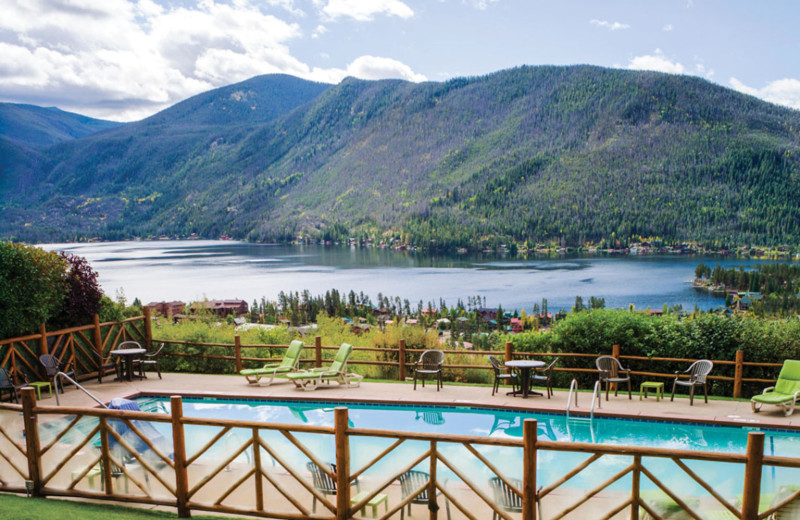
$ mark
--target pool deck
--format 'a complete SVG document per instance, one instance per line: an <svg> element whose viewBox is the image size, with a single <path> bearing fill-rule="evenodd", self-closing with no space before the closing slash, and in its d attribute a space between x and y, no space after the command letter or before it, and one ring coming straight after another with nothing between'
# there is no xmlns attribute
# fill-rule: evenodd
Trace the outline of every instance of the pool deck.
<svg viewBox="0 0 800 520"><path fill-rule="evenodd" d="M502 386L500 391L492 397L491 387L444 384L444 388L437 392L435 383L429 382L423 389L419 383L415 391L410 383L385 383L363 382L360 388L344 388L334 383L310 392L298 389L288 380L278 380L269 386L249 385L242 376L165 373L160 381L155 374L149 373L147 379L130 382L115 382L110 374L101 385L94 378L81 384L105 403L116 397L127 397L139 394L158 394L191 396L219 396L245 398L266 398L406 403L458 406L472 405L502 408L564 412L568 401L568 391L556 390L553 397L531 396L526 399L505 394L510 389ZM610 415L649 419L659 419L789 429L800 429L800 410L792 416L786 418L778 407L765 405L760 413L752 412L749 401L710 399L707 405L701 396L695 396L694 405L690 407L688 395L677 393L673 403L669 398L671 385L665 383L666 398L658 402L653 396L640 400L635 388L632 400L627 399L627 392L620 392L616 398L612 393L606 402L604 393L600 409L595 409L595 416ZM59 396L62 405L94 407L96 403L83 393L67 385L66 393ZM590 392L580 392L578 401L579 407L572 406L573 414L589 413L591 405ZM45 390L42 405L55 405L55 398L48 398Z"/></svg>

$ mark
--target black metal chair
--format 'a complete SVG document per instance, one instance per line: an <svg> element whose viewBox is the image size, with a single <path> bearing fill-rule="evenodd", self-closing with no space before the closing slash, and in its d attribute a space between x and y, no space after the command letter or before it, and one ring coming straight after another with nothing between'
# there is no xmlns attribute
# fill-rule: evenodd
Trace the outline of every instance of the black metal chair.
<svg viewBox="0 0 800 520"><path fill-rule="evenodd" d="M513 371L509 373L505 373L503 367L493 355L489 355L488 358L492 366L495 378L492 393L492 397L499 390L499 386L502 381L507 381L511 382L514 393L518 390L519 382L519 378L517 373Z"/></svg>
<svg viewBox="0 0 800 520"><path fill-rule="evenodd" d="M523 507L523 502L522 497L513 491L503 480L498 477L493 477L488 480L492 489L495 503L501 507L504 511L513 512L521 512ZM522 481L518 479L508 479L509 482L519 490L522 490ZM538 518L544 518L542 514L541 501L537 501L538 514ZM498 516L497 512L493 512L493 520L497 520ZM539 490L543 489L539 486Z"/></svg>
<svg viewBox="0 0 800 520"><path fill-rule="evenodd" d="M59 381L55 377L58 372L62 372L71 378L75 380L75 372L72 367L72 362L68 363L63 363L55 356L51 354L44 354L39 357L40 363L44 366L47 377L53 385L57 393L60 385L62 395L64 393L63 382L59 385Z"/></svg>
<svg viewBox="0 0 800 520"><path fill-rule="evenodd" d="M159 363L159 359L165 343L161 343L157 349L153 352L144 354L144 357L133 361L135 367L139 367L139 374L142 378L146 377L144 374L146 367L151 367L156 370L160 379L162 379Z"/></svg>
<svg viewBox="0 0 800 520"><path fill-rule="evenodd" d="M435 376L437 383L437 392L443 386L442 379L442 365L444 361L444 353L440 350L425 350L416 363L414 369L414 390L416 390L417 375L419 375L422 382L423 389L425 385L425 380L427 376Z"/></svg>
<svg viewBox="0 0 800 520"><path fill-rule="evenodd" d="M315 489L326 495L336 495L337 491L337 481L321 469L318 465L313 462L309 462L305 465L312 475L312 482ZM312 512L316 512L316 496L312 496ZM360 486L357 478L351 483L356 486L357 493L360 490ZM336 473L336 464L332 463L329 466L334 474Z"/></svg>
<svg viewBox="0 0 800 520"><path fill-rule="evenodd" d="M399 477L401 488L402 501L413 494L424 484L429 481L429 474L425 472L414 470L410 470ZM428 488L426 485L408 504L408 514L411 515L411 504L420 504L428 506L429 501L428 496ZM446 514L448 520L451 518L449 500L445 497ZM401 520L404 520L405 507L401 509ZM437 492L438 497L442 492Z"/></svg>
<svg viewBox="0 0 800 520"><path fill-rule="evenodd" d="M0 400L2 400L3 392L7 391L13 399L15 403L19 403L19 390L28 384L27 378L23 375L24 383L20 384L16 384L12 375L6 368L0 366Z"/></svg>
<svg viewBox="0 0 800 520"><path fill-rule="evenodd" d="M119 360L114 356L109 355L109 358L104 358L102 354L91 349L89 350L97 360L98 366L98 383L102 383L102 377L105 376L108 369L114 369L115 377L120 380L121 377Z"/></svg>
<svg viewBox="0 0 800 520"><path fill-rule="evenodd" d="M547 366L537 370L541 375L537 375L536 373L532 373L530 376L531 387L536 383L542 383L546 389L548 398L549 398L553 395L552 384L552 374L554 366L559 360L558 356Z"/></svg>
<svg viewBox="0 0 800 520"><path fill-rule="evenodd" d="M608 400L609 391L611 383L627 383L628 389L629 399L632 399L631 394L631 386L630 369L625 369L615 357L611 356L601 356L596 359L596 365L599 372L599 380L601 383L601 390L604 382L606 386L606 400ZM615 398L618 393L618 386L615 386Z"/></svg>
<svg viewBox="0 0 800 520"><path fill-rule="evenodd" d="M698 360L691 365L687 370L682 372L678 371L675 372L675 380L673 383L671 401L673 401L677 384L678 385L690 387L690 405L693 405L693 399L695 387L702 385L704 390L705 403L708 404L707 377L713 367L713 362L709 360ZM680 380L680 374L689 374L689 379Z"/></svg>

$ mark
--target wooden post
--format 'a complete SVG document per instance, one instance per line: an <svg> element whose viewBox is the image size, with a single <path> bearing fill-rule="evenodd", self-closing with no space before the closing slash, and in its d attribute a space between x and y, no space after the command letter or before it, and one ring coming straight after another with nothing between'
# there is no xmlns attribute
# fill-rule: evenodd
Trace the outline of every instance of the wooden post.
<svg viewBox="0 0 800 520"><path fill-rule="evenodd" d="M436 485L438 460L437 451L437 441L431 441L430 470L428 490L428 498L429 520L437 520L438 518L437 490Z"/></svg>
<svg viewBox="0 0 800 520"><path fill-rule="evenodd" d="M537 455L537 421L534 419L525 419L523 422L523 483L522 520L536 520L537 502L538 502L536 477Z"/></svg>
<svg viewBox="0 0 800 520"><path fill-rule="evenodd" d="M746 452L746 464L745 468L742 505L742 520L757 520L760 498L760 491L763 460L764 432L749 432Z"/></svg>
<svg viewBox="0 0 800 520"><path fill-rule="evenodd" d="M398 381L404 381L406 376L406 343L405 339L400 339L398 345Z"/></svg>
<svg viewBox="0 0 800 520"><path fill-rule="evenodd" d="M234 335L235 351L235 355L236 373L241 372L243 368L242 365L241 341L241 340L239 335Z"/></svg>
<svg viewBox="0 0 800 520"><path fill-rule="evenodd" d="M336 479L337 483L336 504L336 520L347 520L350 516L350 482L349 478L350 472L349 462L350 458L349 454L348 423L348 409L345 407L335 407L335 420L334 424L335 438Z"/></svg>
<svg viewBox="0 0 800 520"><path fill-rule="evenodd" d="M49 354L46 333L46 328L44 323L42 323L40 329L41 338L40 339L40 355Z"/></svg>
<svg viewBox="0 0 800 520"><path fill-rule="evenodd" d="M190 511L188 507L188 479L186 461L186 454L184 430L182 421L183 415L181 396L170 396L171 407L174 459L176 490L176 503L179 517L184 518L190 517ZM258 448L254 446L254 453Z"/></svg>
<svg viewBox="0 0 800 520"><path fill-rule="evenodd" d="M152 308L148 306L143 307L144 314L144 318L145 340L146 346L145 348L150 352L152 348Z"/></svg>
<svg viewBox="0 0 800 520"><path fill-rule="evenodd" d="M255 427L252 430L253 452L253 460L255 483L256 505L256 510L261 513L264 509L263 484L261 454L261 447L259 443L259 429Z"/></svg>
<svg viewBox="0 0 800 520"><path fill-rule="evenodd" d="M617 343L612 346L612 355L615 359L619 360L620 352L620 347ZM616 392L617 390L617 383L607 383L609 386L609 391L613 391Z"/></svg>
<svg viewBox="0 0 800 520"><path fill-rule="evenodd" d="M113 483L111 472L109 469L111 466L109 443L108 424L105 416L99 417L99 421L101 440L101 466L104 470L101 475L104 484L105 494L110 496L114 494Z"/></svg>
<svg viewBox="0 0 800 520"><path fill-rule="evenodd" d="M315 367L322 367L322 345L320 336L315 336Z"/></svg>
<svg viewBox="0 0 800 520"><path fill-rule="evenodd" d="M36 415L35 410L36 402L35 389L31 387L26 387L21 390L22 396L23 416L27 458L28 464L28 478L33 484L31 491L31 496L41 496L41 470L40 445Z"/></svg>
<svg viewBox="0 0 800 520"><path fill-rule="evenodd" d="M632 500L631 505L631 511L630 520L639 520L640 485L641 463L641 455L634 455L634 465L632 473L632 483L631 496Z"/></svg>
<svg viewBox="0 0 800 520"><path fill-rule="evenodd" d="M512 360L513 358L513 346L512 342L506 342L505 345L505 352L504 361L507 362ZM511 373L511 368L506 368L506 373L509 374ZM509 381L511 381L510 378Z"/></svg>
<svg viewBox="0 0 800 520"><path fill-rule="evenodd" d="M744 352L741 350L737 350L735 354L735 368L734 379L733 398L741 398L742 394L742 382L743 372Z"/></svg>
<svg viewBox="0 0 800 520"><path fill-rule="evenodd" d="M105 375L102 367L103 363L103 349L99 315L94 313L93 320L94 323L93 336L94 347L97 354L98 366L98 382L102 384L102 377Z"/></svg>

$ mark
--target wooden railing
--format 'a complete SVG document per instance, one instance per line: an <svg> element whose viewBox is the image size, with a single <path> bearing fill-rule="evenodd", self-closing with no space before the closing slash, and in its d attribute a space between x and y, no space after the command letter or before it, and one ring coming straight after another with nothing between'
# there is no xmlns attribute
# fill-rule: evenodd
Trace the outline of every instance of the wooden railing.
<svg viewBox="0 0 800 520"><path fill-rule="evenodd" d="M0 404L0 414L23 415L25 434L5 428L6 421L0 421L0 444L13 444L16 448L0 450L0 491L29 492L35 496L69 496L176 507L180 517L188 517L193 510L272 518L345 520L359 517L360 510L374 499L386 498L379 518L386 520L423 495L431 519L443 518L440 506L457 510L464 519L481 520L489 513L511 520L509 511L521 510L523 520L575 518L619 518L619 514L637 520L642 510L657 520L663 518L656 505L643 496L645 478L690 517L703 520L722 511L729 519L760 520L800 499L800 491L792 492L759 513L762 472L767 468L800 469L800 458L764 456L764 432L749 432L746 453L736 454L539 440L536 419L524 420L522 439L389 431L350 427L347 408L335 408L334 426L291 425L227 419L184 417L181 397L171 397L169 414L87 408L42 406L36 402L33 388L25 388L22 405ZM566 486L590 466L602 466L609 456L624 467L602 482L591 476L592 487ZM562 461L543 478L536 461L553 452L587 456L572 467ZM716 487L723 474L744 475L739 503L722 495ZM338 485L331 499L318 488L304 466L311 462ZM143 433L145 423L171 425L171 439L160 445ZM506 499L498 501L475 477L493 474L507 489ZM701 460L725 466L709 482L689 466ZM428 474L403 494L394 483L414 468ZM673 489L689 478L706 494L691 496ZM654 465L659 460L673 461L672 470L660 475ZM350 489L360 481L371 485L355 499ZM362 446L365 438L384 442L367 453ZM192 428L191 439L203 446L187 449L187 428ZM26 456L27 468L12 460L12 452ZM324 513L311 512L308 499L318 502ZM246 437L237 443L229 434L234 430ZM619 481L629 477L630 483L620 490ZM131 433L128 437L120 433L120 423ZM401 447L414 448L416 453L401 452ZM366 461L353 468L354 457ZM458 449L459 458L445 453ZM235 462L246 453L247 463ZM197 428L204 429L201 442ZM507 464L522 459L522 465ZM498 454L497 449L514 450Z"/></svg>
<svg viewBox="0 0 800 520"><path fill-rule="evenodd" d="M551 358L558 357L563 358L562 366L555 366L553 371L577 374L584 373L598 373L595 368L568 366L570 359L581 359L592 360L601 355L611 355L623 361L641 361L649 363L681 363L687 367L698 359L633 356L620 354L619 345L613 345L610 352L584 353L542 352L527 352L515 351L511 342L506 342L504 351L490 351L455 349L444 349L445 356L483 356L491 354L508 359L547 357ZM203 343L162 339L153 339L152 341L178 346L183 345L203 348L221 347L229 350L230 354L224 355L190 354L179 352L166 352L164 356L190 356L197 359L227 360L233 363L236 373L243 369L245 363L263 363L280 361L280 358L269 358L246 356L245 351L253 349L287 349L288 345L243 344L237 334L234 339L234 343ZM425 349L407 348L405 340L400 339L397 348L354 347L354 352L372 352L382 354L393 361L351 359L347 364L397 368L396 376L398 380L404 381L414 361ZM735 360L712 360L715 365L734 367L734 376L708 375L708 380L732 382L732 397L741 398L743 383L774 383L776 379L744 377L745 367L764 368L774 370L776 374L782 363L744 362L744 351L736 351ZM307 349L313 349L313 355L300 360L301 364L313 364L317 367L322 366L326 351L334 354L340 346L323 346L320 337L316 335L313 347L308 345ZM651 378L674 379L676 373L634 370L631 375ZM456 370L463 369L492 370L490 364L459 364L445 363L442 368Z"/></svg>
<svg viewBox="0 0 800 520"><path fill-rule="evenodd" d="M20 384L24 375L31 381L45 379L43 368L37 359L40 355L48 353L55 355L64 362L73 363L79 380L97 376L100 380L104 374L101 367L111 361L110 351L123 341L131 340L138 341L149 350L155 341L180 348L182 345L202 348L222 348L228 350L229 354L186 353L173 348L165 351L164 357L185 357L229 361L236 372L240 371L246 363L262 363L280 360L273 358L246 356L245 351L256 349L286 349L287 345L242 344L240 337L235 335L233 343L207 343L153 338L151 328L151 310L145 307L144 315L117 322L101 323L96 315L93 324L59 331L46 331L43 326L39 334L0 341L0 366L8 368ZM553 370L574 375L596 373L596 369L585 366L573 366L580 363L572 360L584 360L583 365L591 365L591 360L602 354L609 354L623 361L656 365L693 363L696 359L622 355L618 345L613 345L610 351L592 353L528 352L514 351L512 343L507 342L503 351L482 351L458 349L444 349L446 357L498 355L507 359L538 357L560 357L563 361ZM424 349L407 348L405 341L401 339L395 348L355 347L355 352L369 352L382 355L385 359L350 359L349 364L393 369L391 376L404 381L414 361ZM715 365L733 368L733 375L711 374L709 380L731 382L732 397L743 397L743 383L771 384L776 380L770 378L744 377L745 369L768 369L777 373L782 363L745 362L744 352L739 350L733 360L712 360ZM339 346L323 346L320 337L315 337L312 357L302 358L301 363L322 366L326 351L332 353L338 350ZM443 368L454 371L469 369L491 371L490 365L481 360L481 364L445 363ZM676 374L654 370L636 370L631 374L647 378L673 379Z"/></svg>

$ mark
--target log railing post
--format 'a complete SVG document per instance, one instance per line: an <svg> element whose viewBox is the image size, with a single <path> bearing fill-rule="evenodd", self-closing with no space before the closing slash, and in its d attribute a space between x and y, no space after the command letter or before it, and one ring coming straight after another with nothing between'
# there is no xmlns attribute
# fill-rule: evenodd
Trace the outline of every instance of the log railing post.
<svg viewBox="0 0 800 520"><path fill-rule="evenodd" d="M27 458L28 466L28 478L32 483L32 487L30 491L32 496L41 496L41 470L40 445L37 422L38 423L35 411L36 402L35 389L31 387L26 387L21 390L22 396L23 416Z"/></svg>
<svg viewBox="0 0 800 520"><path fill-rule="evenodd" d="M259 442L260 436L258 427L253 427L252 430L253 454L253 462L255 481L256 509L259 512L264 512L264 507L263 478L262 476L261 447Z"/></svg>
<svg viewBox="0 0 800 520"><path fill-rule="evenodd" d="M405 339L400 339L398 343L398 381L404 381L406 376L406 343Z"/></svg>
<svg viewBox="0 0 800 520"><path fill-rule="evenodd" d="M97 355L98 368L98 382L102 383L102 377L105 375L102 367L103 363L103 349L99 315L94 313L93 320L94 327L93 330L93 338L94 348Z"/></svg>
<svg viewBox="0 0 800 520"><path fill-rule="evenodd" d="M181 396L170 396L171 407L174 459L176 490L176 504L179 517L186 518L190 516L190 511L188 507L188 479L186 461L186 454L184 428L182 421L183 416L182 401ZM259 449L256 445L254 452Z"/></svg>
<svg viewBox="0 0 800 520"><path fill-rule="evenodd" d="M748 437L746 455L742 504L742 520L757 520L760 500L760 492L763 462L764 432L749 432Z"/></svg>
<svg viewBox="0 0 800 520"><path fill-rule="evenodd" d="M620 348L619 344L616 344L612 345L612 357L613 357L619 361L620 352ZM616 392L617 388L617 383L607 383L609 386L609 390L612 391Z"/></svg>
<svg viewBox="0 0 800 520"><path fill-rule="evenodd" d="M43 322L40 327L40 355L49 354L48 347L46 332L46 327Z"/></svg>
<svg viewBox="0 0 800 520"><path fill-rule="evenodd" d="M512 361L513 357L513 346L512 342L506 342L505 345L505 349L504 362ZM511 368L506 368L506 373L509 374L511 373ZM511 379L507 380L511 382Z"/></svg>
<svg viewBox="0 0 800 520"><path fill-rule="evenodd" d="M523 422L523 475L522 520L536 520L537 502L538 504L536 471L537 461L537 421L534 419L525 419Z"/></svg>
<svg viewBox="0 0 800 520"><path fill-rule="evenodd" d="M437 520L438 518L437 490L436 485L438 460L437 449L437 443L435 440L431 442L430 467L429 471L428 498L429 520Z"/></svg>
<svg viewBox="0 0 800 520"><path fill-rule="evenodd" d="M99 420L101 443L101 468L111 468L111 460L109 444L108 423L105 416L100 416ZM101 477L103 479L105 494L110 496L116 493L113 487L112 472L107 470L102 472Z"/></svg>
<svg viewBox="0 0 800 520"><path fill-rule="evenodd" d="M322 367L322 344L320 336L315 336L315 367Z"/></svg>
<svg viewBox="0 0 800 520"><path fill-rule="evenodd" d="M639 520L640 487L641 463L641 455L634 455L634 463L632 473L631 505L631 509L630 520Z"/></svg>
<svg viewBox="0 0 800 520"><path fill-rule="evenodd" d="M335 414L334 430L335 442L336 478L337 483L336 504L336 520L346 520L350 517L349 513L350 505L350 470L349 463L350 457L349 453L348 424L348 409L345 407L335 407Z"/></svg>
<svg viewBox="0 0 800 520"><path fill-rule="evenodd" d="M741 398L742 392L743 363L744 361L744 350L737 350L735 354L735 366L734 379L733 398Z"/></svg>
<svg viewBox="0 0 800 520"><path fill-rule="evenodd" d="M235 354L235 358L236 372L237 374L242 371L243 367L242 368L242 363L241 340L239 335L235 335L234 338Z"/></svg>
<svg viewBox="0 0 800 520"><path fill-rule="evenodd" d="M152 308L148 306L143 307L144 317L144 324L146 349L151 352L152 346Z"/></svg>

